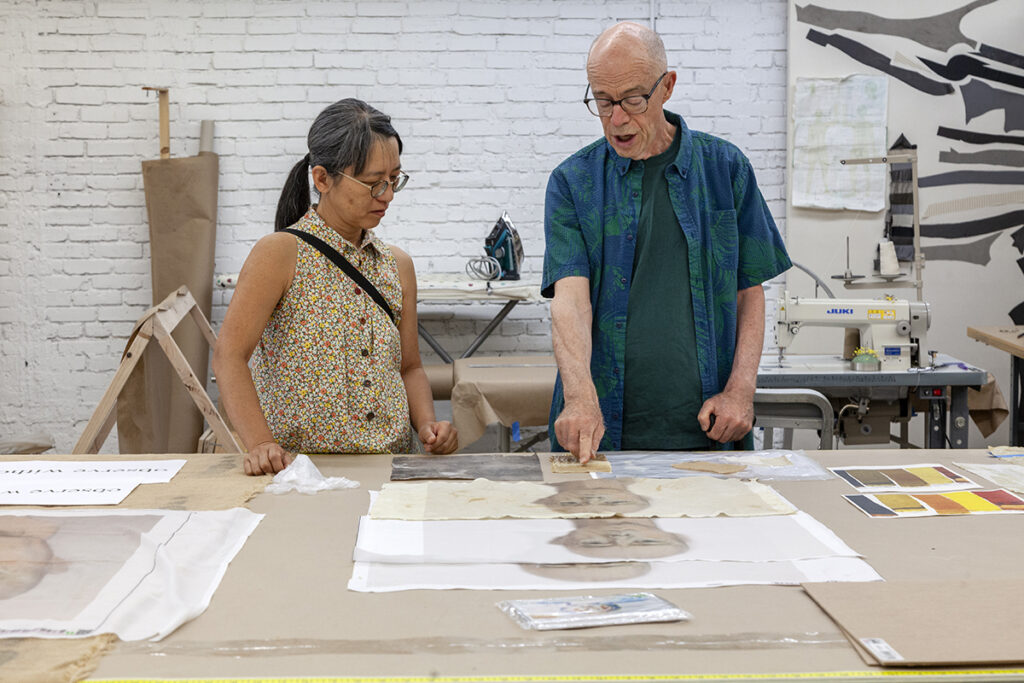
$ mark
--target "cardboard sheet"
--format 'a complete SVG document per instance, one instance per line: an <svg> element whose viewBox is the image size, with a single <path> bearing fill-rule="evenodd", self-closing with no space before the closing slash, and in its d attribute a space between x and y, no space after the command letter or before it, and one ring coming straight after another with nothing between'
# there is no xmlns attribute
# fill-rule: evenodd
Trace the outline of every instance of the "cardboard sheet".
<svg viewBox="0 0 1024 683"><path fill-rule="evenodd" d="M1024 579L1000 580L920 581L890 581L882 583L826 583L804 584L803 589L839 626L869 664L888 666L921 666L986 665L1024 663L1024 640L1020 636L1020 616L1024 611Z"/></svg>
<svg viewBox="0 0 1024 683"><path fill-rule="evenodd" d="M376 519L426 520L523 518L652 517L679 517L748 516L790 514L797 510L769 486L755 482L707 477L692 477L680 479L592 479L543 484L528 482L496 482L480 479L469 482L434 481L426 482L390 482L384 484L370 511L370 516Z"/></svg>

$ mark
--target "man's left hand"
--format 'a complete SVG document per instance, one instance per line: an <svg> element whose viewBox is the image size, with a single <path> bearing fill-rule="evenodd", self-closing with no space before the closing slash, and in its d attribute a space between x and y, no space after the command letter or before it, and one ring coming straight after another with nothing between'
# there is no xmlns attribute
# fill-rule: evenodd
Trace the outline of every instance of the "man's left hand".
<svg viewBox="0 0 1024 683"><path fill-rule="evenodd" d="M697 416L698 422L709 438L720 443L726 443L740 440L751 430L754 420L753 398L736 392L725 391L712 397L705 401Z"/></svg>

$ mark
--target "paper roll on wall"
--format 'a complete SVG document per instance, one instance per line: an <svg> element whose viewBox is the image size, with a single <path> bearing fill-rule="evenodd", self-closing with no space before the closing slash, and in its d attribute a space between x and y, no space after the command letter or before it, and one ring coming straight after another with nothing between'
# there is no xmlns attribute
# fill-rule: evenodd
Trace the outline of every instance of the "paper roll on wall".
<svg viewBox="0 0 1024 683"><path fill-rule="evenodd" d="M879 251L879 271L881 275L895 275L899 274L899 263L896 254L895 245L890 240L881 240L878 245Z"/></svg>
<svg viewBox="0 0 1024 683"><path fill-rule="evenodd" d="M199 147L199 154L209 153L213 153L213 144L214 122L210 120L202 120L200 128Z"/></svg>

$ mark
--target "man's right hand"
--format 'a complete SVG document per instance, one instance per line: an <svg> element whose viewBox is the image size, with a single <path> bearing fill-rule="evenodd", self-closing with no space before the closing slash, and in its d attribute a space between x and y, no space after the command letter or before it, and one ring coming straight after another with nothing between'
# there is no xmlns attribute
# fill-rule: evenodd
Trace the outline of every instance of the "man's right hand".
<svg viewBox="0 0 1024 683"><path fill-rule="evenodd" d="M255 446L252 450L245 454L244 461L244 470L247 475L275 474L286 468L294 460L294 454L286 450L274 441L265 441Z"/></svg>
<svg viewBox="0 0 1024 683"><path fill-rule="evenodd" d="M594 457L605 431L602 415L598 404L583 405L567 404L554 423L556 437L559 443L566 448L584 464Z"/></svg>

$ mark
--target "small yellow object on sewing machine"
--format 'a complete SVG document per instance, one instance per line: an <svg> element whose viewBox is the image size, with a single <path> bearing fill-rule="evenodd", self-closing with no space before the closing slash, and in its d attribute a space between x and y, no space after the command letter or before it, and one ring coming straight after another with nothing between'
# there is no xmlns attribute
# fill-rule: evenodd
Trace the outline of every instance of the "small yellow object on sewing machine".
<svg viewBox="0 0 1024 683"><path fill-rule="evenodd" d="M892 371L932 365L932 359L927 350L926 335L930 325L930 306L926 303L886 297L875 299L846 299L793 297L786 290L779 302L776 330L776 342L779 348L780 360L802 326L856 328L860 334L860 350L872 350L877 357L880 371Z"/></svg>

